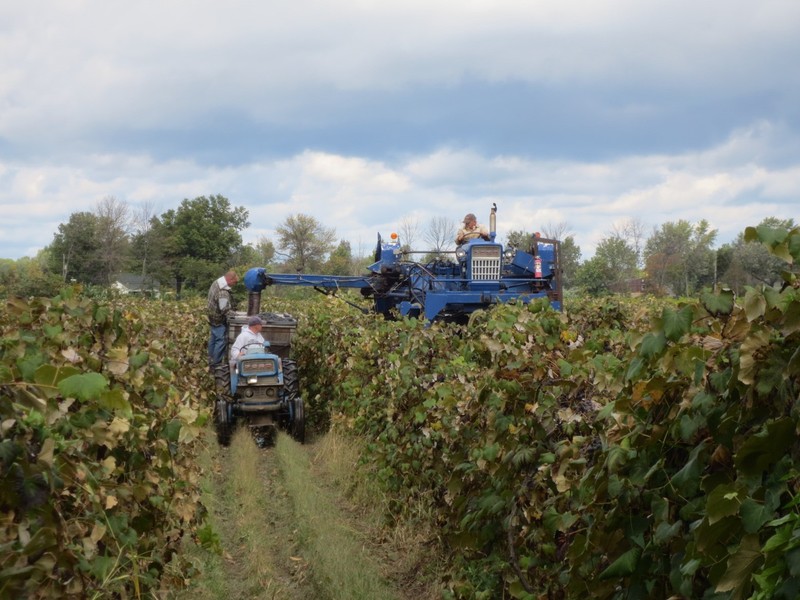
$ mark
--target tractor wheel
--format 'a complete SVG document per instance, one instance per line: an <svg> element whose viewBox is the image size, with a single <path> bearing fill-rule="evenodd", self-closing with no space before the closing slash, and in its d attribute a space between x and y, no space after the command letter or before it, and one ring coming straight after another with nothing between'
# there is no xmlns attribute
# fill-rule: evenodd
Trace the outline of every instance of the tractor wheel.
<svg viewBox="0 0 800 600"><path fill-rule="evenodd" d="M234 424L229 416L228 407L228 403L225 399L216 400L214 415L214 421L218 442L222 446L228 446L231 440Z"/></svg>
<svg viewBox="0 0 800 600"><path fill-rule="evenodd" d="M289 433L298 442L303 443L305 439L305 428L304 405L300 393L297 366L295 361L287 359L283 361L283 365L284 385L287 393L286 398L290 406L290 412L292 419L289 424Z"/></svg>
<svg viewBox="0 0 800 600"><path fill-rule="evenodd" d="M302 444L305 440L305 427L304 404L302 397L298 395L294 401L294 419L291 430L291 436L298 442Z"/></svg>
<svg viewBox="0 0 800 600"><path fill-rule="evenodd" d="M231 382L230 365L226 360L222 362L218 363L212 367L212 373L214 377L216 391L218 396L227 397L231 395Z"/></svg>

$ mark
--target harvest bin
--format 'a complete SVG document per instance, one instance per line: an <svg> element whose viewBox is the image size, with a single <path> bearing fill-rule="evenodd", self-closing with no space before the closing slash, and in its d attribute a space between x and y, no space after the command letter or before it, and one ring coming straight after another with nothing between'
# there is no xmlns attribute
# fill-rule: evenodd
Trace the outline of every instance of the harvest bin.
<svg viewBox="0 0 800 600"><path fill-rule="evenodd" d="M262 335L264 339L270 342L270 351L283 359L289 358L291 342L297 327L297 320L289 314L283 313L271 313L265 312L258 315L263 320ZM236 312L228 314L228 348L232 346L239 334L243 326L247 325L250 316L243 312Z"/></svg>

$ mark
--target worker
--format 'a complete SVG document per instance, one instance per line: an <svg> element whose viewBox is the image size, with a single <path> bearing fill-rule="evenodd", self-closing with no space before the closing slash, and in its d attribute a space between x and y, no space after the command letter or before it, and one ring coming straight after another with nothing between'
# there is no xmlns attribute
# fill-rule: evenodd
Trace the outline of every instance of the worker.
<svg viewBox="0 0 800 600"><path fill-rule="evenodd" d="M485 226L477 223L476 215L469 213L464 217L463 226L458 232L455 240L457 245L460 245L469 240L480 238L487 241L490 240L489 232Z"/></svg>
<svg viewBox="0 0 800 600"><path fill-rule="evenodd" d="M209 290L207 308L207 312L210 328L210 337L208 347L208 355L209 367L213 370L214 366L224 361L227 346L226 331L226 315L234 309L234 302L230 288L238 282L238 277L233 270L230 270L221 277L214 281Z"/></svg>
<svg viewBox="0 0 800 600"><path fill-rule="evenodd" d="M249 317L247 326L243 327L231 348L230 359L232 364L244 353L247 346L253 344L259 345L263 348L265 341L261 333L263 325L262 319L259 316L255 315Z"/></svg>

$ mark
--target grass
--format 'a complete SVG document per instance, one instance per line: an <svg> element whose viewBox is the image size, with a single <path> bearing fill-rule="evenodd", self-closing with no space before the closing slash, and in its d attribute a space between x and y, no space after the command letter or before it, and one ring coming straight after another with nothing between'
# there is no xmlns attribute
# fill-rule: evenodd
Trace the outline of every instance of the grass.
<svg viewBox="0 0 800 600"><path fill-rule="evenodd" d="M241 430L236 433L228 449L219 449L211 439L207 450L200 458L200 466L204 474L202 481L202 502L209 510L208 520L213 530L219 537L219 547L216 552L188 542L185 549L186 557L195 563L200 573L189 588L175 595L176 600L265 599L311 598L319 596L305 576L305 561L294 556L297 547L291 503L279 481L277 470L263 450L257 448L248 432Z"/></svg>
<svg viewBox="0 0 800 600"><path fill-rule="evenodd" d="M387 600L398 597L394 590L383 580L379 563L375 561L361 532L350 524L348 519L343 518L335 496L321 486L312 473L311 462L306 450L286 435L280 434L277 439L275 451L283 474L286 487L294 503L295 514L305 549L313 568L314 577L318 580L331 600Z"/></svg>
<svg viewBox="0 0 800 600"><path fill-rule="evenodd" d="M442 597L435 584L441 574L434 571L442 562L436 558L436 537L430 526L430 514L387 522L389 498L381 492L374 477L358 463L360 448L357 441L330 432L316 439L314 444L301 446L284 434L277 435L275 448L259 449L247 431L237 431L228 449L219 448L210 433L207 448L197 463L202 472L203 504L208 508L206 548L188 539L184 545L183 558L192 562L199 572L188 589L164 596L181 600L253 599L376 600L404 599L425 600Z"/></svg>

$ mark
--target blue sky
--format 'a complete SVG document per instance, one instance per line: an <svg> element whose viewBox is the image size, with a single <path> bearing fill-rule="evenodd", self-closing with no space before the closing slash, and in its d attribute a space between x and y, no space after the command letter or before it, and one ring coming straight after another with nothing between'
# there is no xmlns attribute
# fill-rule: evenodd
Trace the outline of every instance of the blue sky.
<svg viewBox="0 0 800 600"><path fill-rule="evenodd" d="M485 222L492 202L498 205L498 233L566 222L586 258L617 223L635 217L651 228L669 220L710 221L723 243L766 216L800 218L800 6L796 0L725 1L469 0L361 0L261 2L207 0L127 3L73 0L35 1L0 5L0 258L32 255L51 242L57 227L75 211L92 211L103 197L112 196L135 208L146 201L162 212L189 198L220 193L251 212L245 242L274 236L274 228L292 213L309 213L366 253L379 232L397 230L403 219L460 218L473 211Z"/></svg>

